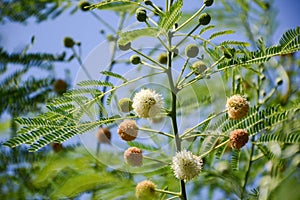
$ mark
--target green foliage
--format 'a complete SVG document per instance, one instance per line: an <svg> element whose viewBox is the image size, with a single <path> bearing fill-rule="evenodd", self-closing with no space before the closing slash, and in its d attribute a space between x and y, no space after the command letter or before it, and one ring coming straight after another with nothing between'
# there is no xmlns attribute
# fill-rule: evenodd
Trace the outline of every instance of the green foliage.
<svg viewBox="0 0 300 200"><path fill-rule="evenodd" d="M129 42L131 42L141 37L149 36L150 37L156 37L158 36L160 32L159 29L150 27L151 28L147 28L132 30L133 31L122 32L120 35L120 39L118 40L118 44L121 45L125 45Z"/></svg>
<svg viewBox="0 0 300 200"><path fill-rule="evenodd" d="M235 57L229 60L226 60L218 65L219 70L220 69L227 67L225 68L230 68L236 66L242 66L267 62L270 58L275 56L282 55L294 52L300 50L300 43L299 39L300 33L300 27L295 28L297 29L293 29L288 31L281 37L279 45L273 46L263 49L256 51L249 52L247 49L240 49L243 56L244 57Z"/></svg>
<svg viewBox="0 0 300 200"><path fill-rule="evenodd" d="M119 0L108 0L91 5L89 9L108 10L116 11L120 21L117 31L93 11L92 14L118 38L109 42L113 47L108 70L100 72L103 76L98 80L84 80L76 87L55 98L52 85L55 80L54 76L22 80L34 66L51 73L55 62L65 61L65 53L54 55L46 53L27 53L29 46L20 53L7 53L4 49L0 49L0 73L5 75L0 84L1 88L0 93L1 98L0 114L8 111L14 116L10 128L18 133L0 145L16 148L14 153L1 154L0 167L6 166L0 180L5 185L13 183L5 180L14 176L6 173L14 164L24 162L8 157L19 156L29 158L26 162L27 168L20 187L29 194L18 198L27 199L36 193L36 198L80 198L81 194L90 193L92 199L133 199L136 182L147 179L155 182L157 189L161 191L160 199L180 198L185 200L199 197L204 191L208 191L210 199L213 199L215 191L222 190L224 199L262 198L261 194L273 199L277 187L281 187L285 179L298 174L297 169L299 162L299 115L300 103L290 103L299 97L297 70L288 66L286 60L296 60L295 55L286 55L300 50L300 27L289 30L284 34L277 45L267 47L263 39L258 40L256 36L269 37L272 32L268 27L272 12L264 1L218 1L210 13L216 25L210 25L201 29L198 34L193 34L200 27L192 22L207 7L199 5L199 10L189 14L184 13L183 0L169 1L158 17L149 12L145 23L138 23L137 27L124 31L123 26L131 20L132 14L138 9L157 10L157 5L139 1ZM163 95L164 104L158 115L158 119L145 120L138 117L135 109L128 114L120 113L115 104L121 97L132 98L137 89L148 87ZM177 180L171 167L173 154L186 148L205 162L199 175L191 181ZM76 136L97 131L100 127L107 127L113 136L110 144L102 144L97 132L96 149L65 148L56 153L47 151L47 144L61 143ZM143 62L124 77L119 71L128 61L130 56L119 58L117 44L124 45L143 37L151 37L158 40L152 49L147 51L142 47L136 48L133 42L128 50L129 54L135 52ZM226 113L224 98L228 95L239 94L246 96L252 106L246 116L237 120L230 119ZM142 131L135 141L125 142L114 133L120 131L119 123L127 119L134 119ZM123 163L124 151L128 146L140 148L143 152L143 166L133 167ZM237 129L245 129L249 135L249 142L239 150L230 149L230 133ZM195 75L189 66L197 59L203 61L207 67L203 72ZM191 41L199 50L200 55L185 57L183 50ZM227 35L242 31L248 38L247 42L227 39ZM168 57L168 63L162 65L153 58L161 52L161 47ZM34 154L27 154L18 151L22 144L27 144L29 152L39 151ZM84 70L80 55L74 49L73 54L68 61L75 58ZM141 102L143 109L157 104L155 100ZM7 75L8 66L18 65L22 67ZM63 4L54 8L58 14L67 8ZM258 32L251 28L252 24L263 28ZM221 76L222 85L216 81L216 74ZM178 50L178 58L173 53L174 47ZM39 115L42 106L48 108ZM275 80L278 76L282 80L280 84ZM36 155L38 159L31 159L29 155ZM271 58L277 56L282 56L269 62ZM219 26L219 22L224 23L225 28ZM236 52L228 57L228 51ZM108 161L107 167L101 161ZM230 27L227 20L235 25ZM147 135L147 140L139 136ZM14 170L15 175L19 175L18 170ZM255 188L251 193L248 188ZM27 112L34 115L25 116ZM30 177L27 184L26 177Z"/></svg>
<svg viewBox="0 0 300 200"><path fill-rule="evenodd" d="M89 7L90 9L94 9L96 8L102 10L113 10L119 12L121 12L128 11L128 10L136 8L139 4L138 1L126 0L106 0L99 3L95 4L94 4Z"/></svg>
<svg viewBox="0 0 300 200"><path fill-rule="evenodd" d="M57 17L61 14L71 6L71 3L68 1L60 1L54 0L46 1L24 0L13 0L11 1L5 1L1 2L0 13L0 20L3 24L6 20L10 21L14 21L24 23L31 17L35 18L37 22L41 22L48 19L48 18L52 18L53 19Z"/></svg>
<svg viewBox="0 0 300 200"><path fill-rule="evenodd" d="M159 24L159 25L162 29L163 30L167 32L169 30L174 26L174 24L178 22L182 14L181 9L183 5L183 0L177 0L171 7L169 11L167 11L161 20Z"/></svg>

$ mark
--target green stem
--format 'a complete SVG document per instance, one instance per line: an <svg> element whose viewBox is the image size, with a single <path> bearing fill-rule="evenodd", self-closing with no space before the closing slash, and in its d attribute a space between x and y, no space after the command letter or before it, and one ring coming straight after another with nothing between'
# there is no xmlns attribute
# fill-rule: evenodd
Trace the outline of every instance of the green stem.
<svg viewBox="0 0 300 200"><path fill-rule="evenodd" d="M146 156L143 155L143 158L149 160L155 161L161 163L165 165L168 165L169 163L159 160Z"/></svg>
<svg viewBox="0 0 300 200"><path fill-rule="evenodd" d="M176 196L178 196L179 198L180 194L180 193L169 191L160 189L156 189L154 190L161 193L170 194Z"/></svg>
<svg viewBox="0 0 300 200"><path fill-rule="evenodd" d="M176 107L177 99L177 95L178 91L177 87L175 87L172 74L172 52L170 51L168 51L168 60L167 64L168 68L166 72L167 72L168 79L172 95L171 106L171 111L170 115L172 123L173 132L174 132L176 148L178 152L181 151L181 140L179 137L177 121L176 115L177 115ZM182 180L180 181L181 191L181 196L180 196L182 200L187 200L187 198L185 184L184 180ZM171 46L171 37L168 38L169 44L170 48Z"/></svg>
<svg viewBox="0 0 300 200"><path fill-rule="evenodd" d="M183 133L180 137L181 138L185 137L186 135L192 132L194 131L192 130L194 130L203 124L222 114L228 111L226 110L223 111L217 114L212 115L199 123L194 126Z"/></svg>
<svg viewBox="0 0 300 200"><path fill-rule="evenodd" d="M227 140L222 143L218 145L206 152L200 155L199 157L202 158L206 156L215 150L222 146L226 145L229 141L229 139Z"/></svg>
<svg viewBox="0 0 300 200"><path fill-rule="evenodd" d="M180 89L181 89L190 85L196 82L205 76L205 74L204 73L209 71L210 70L211 70L224 59L225 59L225 56L222 56L221 58L212 65L208 68L202 73L198 75L193 79L185 84L183 84L177 87ZM220 70L216 71L217 72Z"/></svg>
<svg viewBox="0 0 300 200"><path fill-rule="evenodd" d="M200 24L198 24L193 28L195 29L193 29L186 35L185 36L181 41L177 43L177 44L174 48L174 49L179 47L192 33L198 29L199 26L200 28Z"/></svg>
<svg viewBox="0 0 300 200"><path fill-rule="evenodd" d="M139 126L139 130L145 131L148 132L156 133L172 138L174 138L174 136L170 134L166 133L156 130L146 128L140 127Z"/></svg>
<svg viewBox="0 0 300 200"><path fill-rule="evenodd" d="M198 11L187 20L182 24L178 27L176 28L174 32L177 32L178 31L186 25L201 13L202 11L206 6L205 3Z"/></svg>
<svg viewBox="0 0 300 200"><path fill-rule="evenodd" d="M252 164L253 162L252 158L254 153L254 149L255 145L253 143L251 144L250 155L249 160L246 170L245 178L244 181L242 189L243 188L241 195L241 199L243 199L245 195L246 191L246 188L250 173ZM252 138L252 142L254 142L254 137L255 139L254 135Z"/></svg>
<svg viewBox="0 0 300 200"><path fill-rule="evenodd" d="M80 66L83 70L87 77L91 80L92 80L92 78L88 71L83 64L83 63L80 57L75 50L75 49L73 46L72 49L74 55L78 62Z"/></svg>
<svg viewBox="0 0 300 200"><path fill-rule="evenodd" d="M190 58L187 58L184 64L183 68L182 68L178 78L176 82L176 88L179 84L180 82L180 78L181 79L184 72L188 64Z"/></svg>
<svg viewBox="0 0 300 200"><path fill-rule="evenodd" d="M104 20L98 15L94 12L92 11L91 10L91 14L104 25L114 33L116 33L116 30L108 23Z"/></svg>
<svg viewBox="0 0 300 200"><path fill-rule="evenodd" d="M168 70L166 68L155 60L139 51L131 47L130 49L141 56L152 62L157 65L161 68L165 70Z"/></svg>

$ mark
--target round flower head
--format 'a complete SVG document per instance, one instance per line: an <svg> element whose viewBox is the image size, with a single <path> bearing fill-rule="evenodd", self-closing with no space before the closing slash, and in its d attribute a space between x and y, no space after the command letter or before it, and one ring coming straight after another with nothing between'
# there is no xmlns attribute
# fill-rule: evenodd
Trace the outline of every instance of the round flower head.
<svg viewBox="0 0 300 200"><path fill-rule="evenodd" d="M172 160L172 164L171 166L174 172L175 177L181 180L185 180L188 181L192 179L198 175L201 172L202 168L203 162L201 158L192 154L192 152L186 150L182 150L182 151L176 153Z"/></svg>
<svg viewBox="0 0 300 200"><path fill-rule="evenodd" d="M105 128L99 128L99 129L96 136L98 140L99 143L103 143L110 144L111 135L111 131L110 133L109 129Z"/></svg>
<svg viewBox="0 0 300 200"><path fill-rule="evenodd" d="M163 100L161 95L157 93L153 90L147 89L142 89L140 92L136 93L133 99L133 103L132 106L134 110L140 118L152 118L156 116L160 111L162 107L163 103Z"/></svg>
<svg viewBox="0 0 300 200"><path fill-rule="evenodd" d="M124 120L119 126L118 130L117 131L121 138L126 141L130 141L134 140L137 136L138 132L138 128L135 121L133 120Z"/></svg>
<svg viewBox="0 0 300 200"><path fill-rule="evenodd" d="M137 184L136 189L136 196L138 200L155 200L157 199L157 195L155 194L155 190L156 186L155 185L152 181L146 180Z"/></svg>
<svg viewBox="0 0 300 200"><path fill-rule="evenodd" d="M227 100L226 108L228 109L228 114L229 118L234 119L240 119L246 115L249 110L249 104L247 100L243 97L239 95L235 95L231 97Z"/></svg>
<svg viewBox="0 0 300 200"><path fill-rule="evenodd" d="M142 150L136 147L131 147L127 149L124 153L124 159L126 163L130 165L135 167L136 166L142 166L143 163L142 160L143 159Z"/></svg>
<svg viewBox="0 0 300 200"><path fill-rule="evenodd" d="M229 136L230 142L230 146L234 149L238 149L238 150L242 147L247 143L249 138L248 135L247 131L242 129L237 129L235 130L230 133L230 138Z"/></svg>

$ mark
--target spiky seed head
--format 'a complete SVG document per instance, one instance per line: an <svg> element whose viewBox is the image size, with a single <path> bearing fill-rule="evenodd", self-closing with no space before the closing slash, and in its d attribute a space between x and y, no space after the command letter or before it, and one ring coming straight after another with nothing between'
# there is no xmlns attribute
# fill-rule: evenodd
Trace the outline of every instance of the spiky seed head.
<svg viewBox="0 0 300 200"><path fill-rule="evenodd" d="M70 37L65 37L63 41L65 47L67 48L71 48L75 45L75 41Z"/></svg>
<svg viewBox="0 0 300 200"><path fill-rule="evenodd" d="M109 129L105 128L101 128L103 127L99 128L97 133L96 136L98 140L99 143L108 144L110 144L111 137L111 133Z"/></svg>
<svg viewBox="0 0 300 200"><path fill-rule="evenodd" d="M249 109L249 102L243 97L239 95L234 95L228 99L226 105L227 111L228 109L228 114L229 118L234 120L239 119L240 119L246 115L248 113Z"/></svg>
<svg viewBox="0 0 300 200"><path fill-rule="evenodd" d="M121 138L122 139L126 141L130 141L134 140L137 136L138 132L138 126L137 126L135 121L133 120L124 120L119 126L117 131L119 135Z"/></svg>
<svg viewBox="0 0 300 200"><path fill-rule="evenodd" d="M122 45L118 44L119 49L123 51L126 51L130 49L131 47L131 42L126 43L128 44Z"/></svg>
<svg viewBox="0 0 300 200"><path fill-rule="evenodd" d="M86 7L90 6L90 3L86 1L83 1L79 3L79 8L83 11L87 11L90 9Z"/></svg>
<svg viewBox="0 0 300 200"><path fill-rule="evenodd" d="M129 112L134 109L132 107L132 103L133 103L131 99L127 98L123 98L119 100L118 104L121 111L125 113Z"/></svg>
<svg viewBox="0 0 300 200"><path fill-rule="evenodd" d="M156 185L151 181L150 180L146 180L137 184L136 189L136 196L138 200L156 200L157 198L157 196L155 192Z"/></svg>
<svg viewBox="0 0 300 200"><path fill-rule="evenodd" d="M202 13L199 17L199 24L204 25L208 25L209 24L211 20L211 16L207 13Z"/></svg>
<svg viewBox="0 0 300 200"><path fill-rule="evenodd" d="M167 59L167 53L163 52L165 53L161 53L158 57L158 59L159 63L163 64L167 64L168 57Z"/></svg>
<svg viewBox="0 0 300 200"><path fill-rule="evenodd" d="M147 18L147 13L145 9L143 8L138 8L136 11L136 19L140 22L145 22Z"/></svg>
<svg viewBox="0 0 300 200"><path fill-rule="evenodd" d="M193 63L192 68L192 69L196 76L197 75L198 75L204 72L207 68L206 64L202 61L197 61Z"/></svg>
<svg viewBox="0 0 300 200"><path fill-rule="evenodd" d="M59 79L55 81L53 87L54 87L54 91L58 94L61 95L66 92L68 86L66 82L63 80Z"/></svg>
<svg viewBox="0 0 300 200"><path fill-rule="evenodd" d="M230 138L229 136L230 142L230 146L234 149L238 149L238 150L244 146L248 141L249 137L247 131L243 129L237 129L235 130L230 133Z"/></svg>
<svg viewBox="0 0 300 200"><path fill-rule="evenodd" d="M136 167L142 166L143 162L142 161L143 159L142 150L136 147L131 147L127 149L124 153L124 158L125 162L131 166Z"/></svg>
<svg viewBox="0 0 300 200"><path fill-rule="evenodd" d="M199 48L194 44L188 44L190 45L186 46L185 51L186 56L190 58L193 58L197 56L199 52Z"/></svg>
<svg viewBox="0 0 300 200"><path fill-rule="evenodd" d="M214 1L212 0L204 0L203 3L208 7L212 5Z"/></svg>
<svg viewBox="0 0 300 200"><path fill-rule="evenodd" d="M130 57L130 61L133 65L137 65L141 63L141 58L137 55L133 55Z"/></svg>
<svg viewBox="0 0 300 200"><path fill-rule="evenodd" d="M175 177L181 180L189 181L199 175L202 169L203 162L201 158L192 154L192 152L188 151L184 149L184 150L181 151L176 153L176 154L172 159L172 163L171 167L173 170Z"/></svg>
<svg viewBox="0 0 300 200"><path fill-rule="evenodd" d="M154 90L148 89L141 89L140 91L136 93L133 99L133 103L132 106L134 110L135 113L141 118L152 118L158 116L162 108L163 104L163 99L161 95Z"/></svg>

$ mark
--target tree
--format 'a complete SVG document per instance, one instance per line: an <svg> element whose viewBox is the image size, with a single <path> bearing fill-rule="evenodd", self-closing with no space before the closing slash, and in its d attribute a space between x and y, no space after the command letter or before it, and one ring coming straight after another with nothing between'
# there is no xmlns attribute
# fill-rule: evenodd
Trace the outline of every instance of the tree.
<svg viewBox="0 0 300 200"><path fill-rule="evenodd" d="M59 144L75 136L97 132L97 147L91 150L93 158L80 147L71 147L70 151L64 150L54 155L49 154L47 161L35 163L42 168L32 178L32 182L37 191L42 191L39 197L62 198L73 198L89 193L93 199L135 198L142 199L200 199L208 191L207 198L214 199L218 197L234 199L279 199L283 196L297 199L300 195L288 187L292 184L299 184L299 119L299 91L297 85L298 73L296 69L299 62L296 53L300 48L300 27L289 30L283 34L277 45L266 45L271 42L263 40L274 32L274 22L272 2L258 1L220 1L204 0L195 12L185 11L183 0L167 1L164 8L151 1L112 0L96 3L80 2L79 7L84 11L91 12L112 34L107 36L107 40L112 44L110 62L99 79L93 79L93 74L76 52L74 45L81 46L70 38L64 38L65 46L73 50L73 57L77 59L87 79L78 83L76 88L68 90L62 95L48 101L46 105L47 110L34 117L14 117L19 126L16 136L3 143L4 146L15 147L26 144L30 145L28 152L41 150L50 143ZM107 19L95 13L95 10L110 10L118 15L119 21L118 27L111 26ZM228 39L237 30L245 36L238 39ZM111 140L112 133L118 133L119 139ZM109 143L105 148L100 149L102 143ZM125 26L131 24L130 29Z"/></svg>

